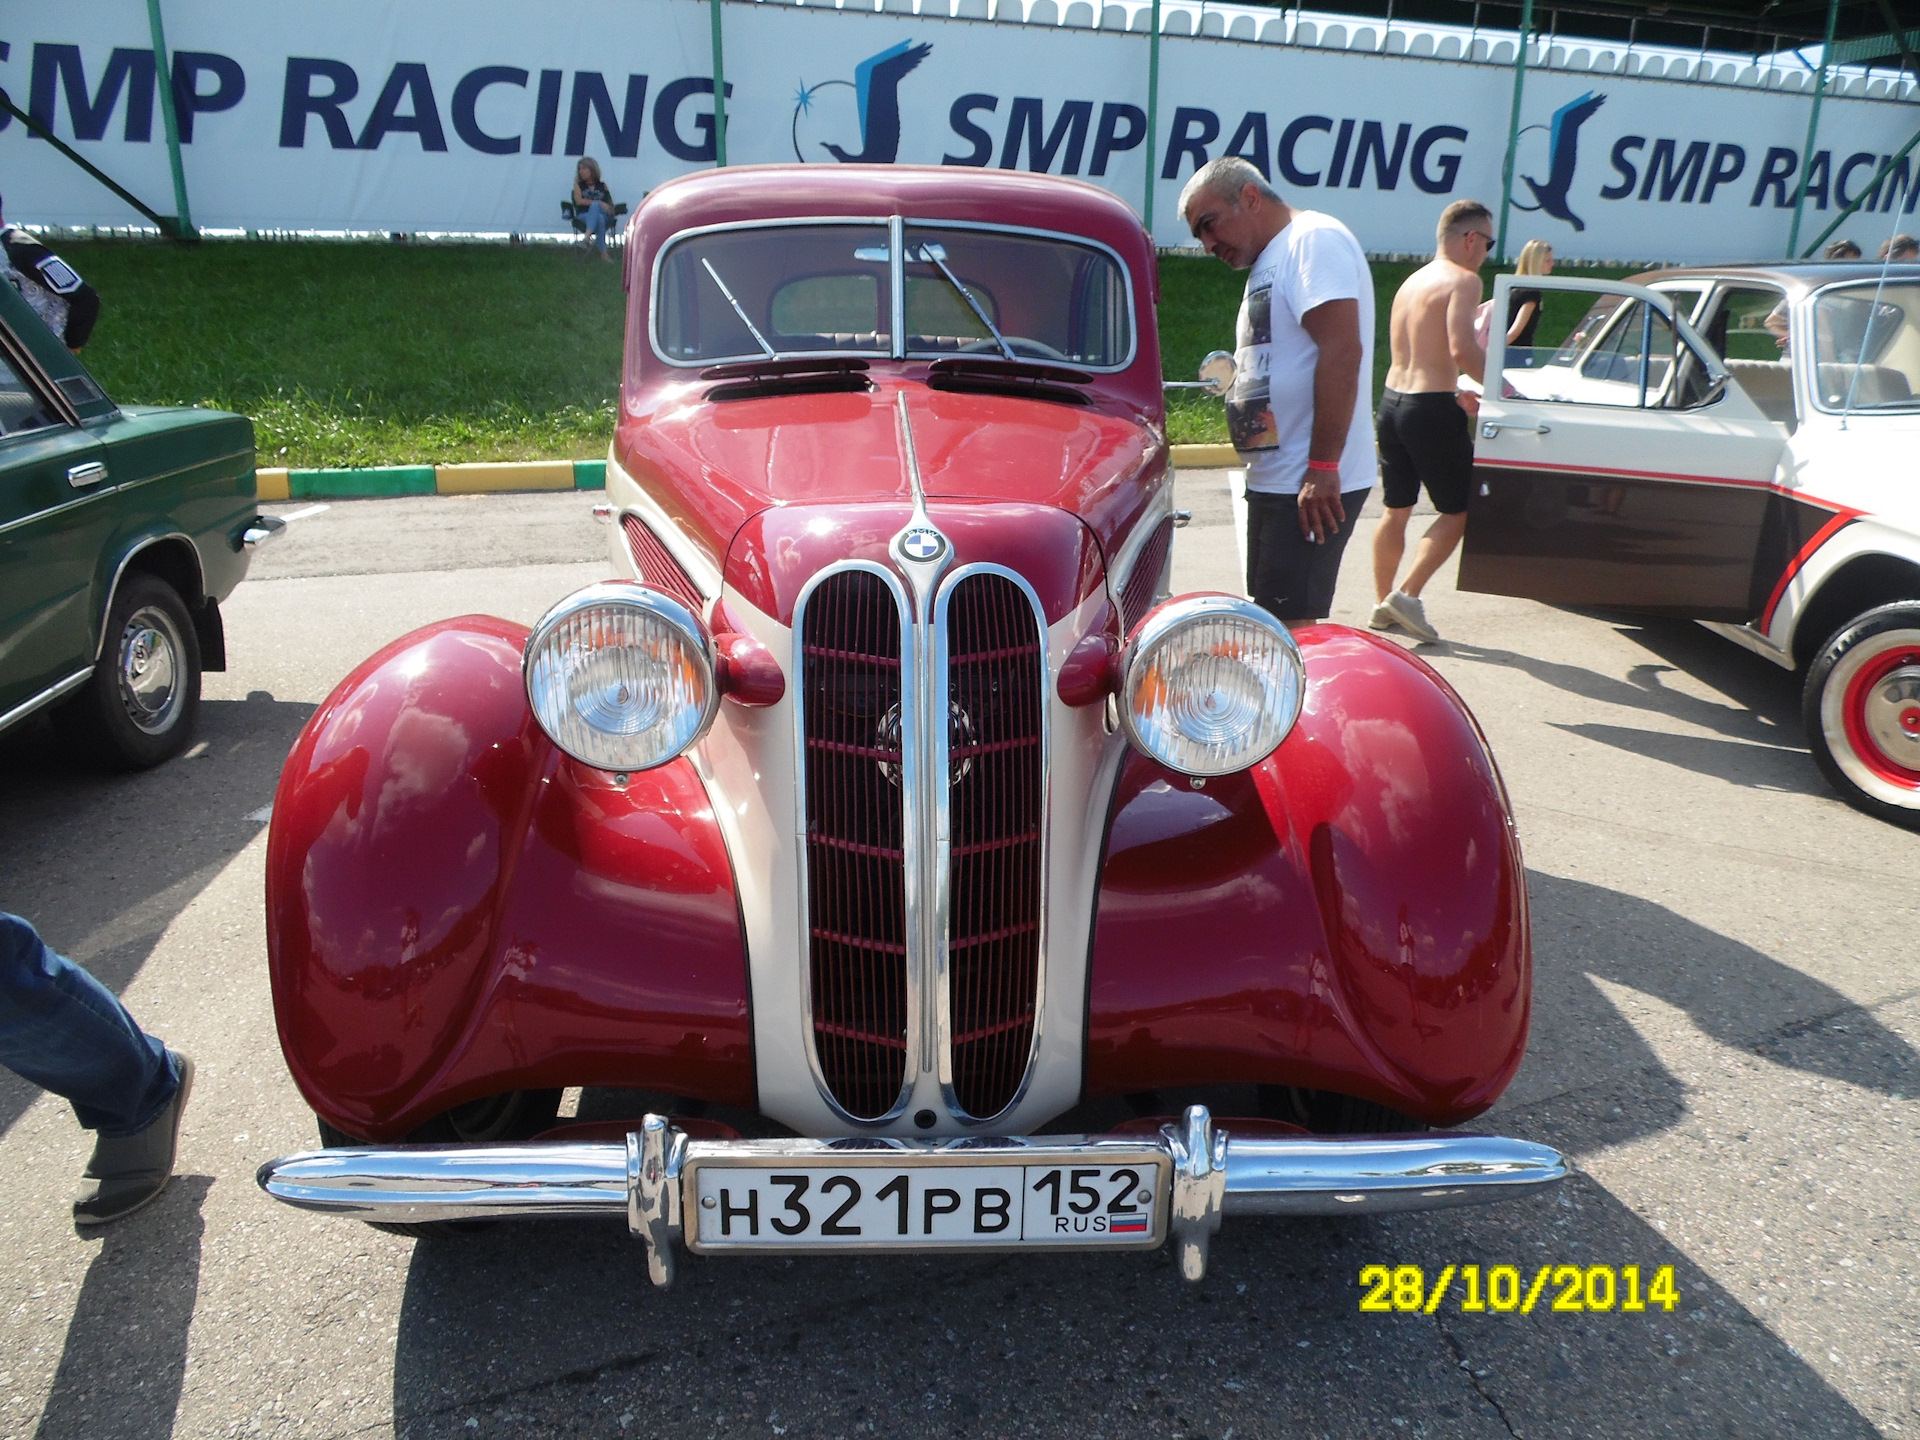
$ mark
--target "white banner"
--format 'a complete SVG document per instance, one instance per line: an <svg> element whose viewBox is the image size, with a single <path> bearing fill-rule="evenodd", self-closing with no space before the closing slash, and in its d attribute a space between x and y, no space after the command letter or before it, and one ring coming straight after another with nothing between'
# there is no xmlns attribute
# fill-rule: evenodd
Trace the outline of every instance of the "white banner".
<svg viewBox="0 0 1920 1440"><path fill-rule="evenodd" d="M594 0L534 9L504 0L429 3L167 0L165 9L192 218L210 228L557 233L576 155L594 155L619 201L714 161L709 5L696 0ZM1145 180L1147 37L1141 34L784 5L724 5L729 163L868 161L1044 170L1094 180L1141 207ZM1236 152L1258 163L1289 202L1338 214L1373 253L1430 251L1438 211L1461 195L1497 202L1512 87L1511 70L1491 65L1204 38L1163 38L1154 230L1161 244L1191 243L1174 207L1182 182L1204 158ZM1811 95L1557 70L1527 76L1508 246L1544 237L1562 258L1777 259L1785 249ZM0 88L161 214L175 209L145 9L137 0L66 0L10 7L0 35ZM1912 133L1914 106L1830 96L1810 168L1804 245ZM9 218L48 224L142 224L137 214L14 119L0 125L0 188ZM1844 230L1868 250L1912 222L1920 157L1908 157Z"/></svg>

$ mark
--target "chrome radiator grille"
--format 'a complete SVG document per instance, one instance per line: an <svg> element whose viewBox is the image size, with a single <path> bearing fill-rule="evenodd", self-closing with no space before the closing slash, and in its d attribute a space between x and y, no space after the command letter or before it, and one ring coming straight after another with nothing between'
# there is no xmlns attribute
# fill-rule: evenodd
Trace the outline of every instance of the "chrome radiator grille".
<svg viewBox="0 0 1920 1440"><path fill-rule="evenodd" d="M802 619L804 771L811 1022L819 1078L849 1116L871 1120L886 1116L902 1095L907 1073L909 957L905 894L906 832L902 784L902 626L895 599L885 581L869 571L848 571L829 576L813 591Z"/></svg>
<svg viewBox="0 0 1920 1440"><path fill-rule="evenodd" d="M949 576L930 606L934 626L911 623L908 593L868 567L829 572L803 596L797 621L808 946L808 1019L816 1077L824 1093L852 1120L892 1121L904 1113L916 1082L937 1067L945 1109L963 1121L985 1121L1008 1109L1022 1092L1035 1046L1043 984L1047 670L1044 621L1028 588L993 567L975 566Z"/></svg>
<svg viewBox="0 0 1920 1440"><path fill-rule="evenodd" d="M1025 594L1011 579L990 572L960 578L945 605L948 709L949 849L946 1008L952 1100L968 1117L989 1118L1013 1103L1025 1076L1033 1041L1040 970L1044 795L1043 714L1045 670L1039 624Z"/></svg>

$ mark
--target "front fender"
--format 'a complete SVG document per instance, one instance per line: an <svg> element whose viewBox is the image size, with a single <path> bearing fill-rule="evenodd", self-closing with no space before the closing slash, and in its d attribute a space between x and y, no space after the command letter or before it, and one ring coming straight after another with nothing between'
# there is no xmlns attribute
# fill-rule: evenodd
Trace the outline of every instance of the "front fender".
<svg viewBox="0 0 1920 1440"><path fill-rule="evenodd" d="M266 870L269 961L279 1037L293 1077L321 1119L367 1140L397 1139L448 1107L509 1090L580 1085L652 1089L725 1104L753 1103L745 953L731 867L702 782L685 758L626 780L576 763L553 747L532 719L520 676L526 627L475 615L436 624L394 642L351 673L312 717L290 753L274 801Z"/></svg>
<svg viewBox="0 0 1920 1440"><path fill-rule="evenodd" d="M1437 1125L1455 1125L1487 1109L1509 1082L1524 1052L1530 1009L1530 941L1524 869L1503 786L1481 733L1461 700L1436 672L1396 644L1345 627L1319 626L1298 631L1308 678L1306 707L1289 739L1261 766L1193 788L1188 779L1132 754L1122 770L1104 865L1089 978L1088 1096L1211 1084L1271 1084L1330 1090L1385 1104Z"/></svg>

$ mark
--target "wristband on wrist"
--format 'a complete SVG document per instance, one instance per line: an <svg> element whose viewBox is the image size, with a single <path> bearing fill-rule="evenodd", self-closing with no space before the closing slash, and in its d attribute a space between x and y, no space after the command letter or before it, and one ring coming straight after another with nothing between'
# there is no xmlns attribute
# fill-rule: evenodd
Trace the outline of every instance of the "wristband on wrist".
<svg viewBox="0 0 1920 1440"><path fill-rule="evenodd" d="M1306 463L1308 471L1339 474L1341 467L1338 462L1310 460Z"/></svg>

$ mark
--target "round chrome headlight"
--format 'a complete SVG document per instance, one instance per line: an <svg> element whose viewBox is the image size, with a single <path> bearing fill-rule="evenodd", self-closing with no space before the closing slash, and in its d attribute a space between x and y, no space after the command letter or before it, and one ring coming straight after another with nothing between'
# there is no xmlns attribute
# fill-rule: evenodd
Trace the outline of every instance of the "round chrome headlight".
<svg viewBox="0 0 1920 1440"><path fill-rule="evenodd" d="M533 629L526 646L523 673L530 704L541 728L562 751L587 765L615 772L645 771L676 758L698 741L712 720L719 700L712 646L703 624L687 607L667 595L629 581L607 581L582 589L554 606Z"/></svg>
<svg viewBox="0 0 1920 1440"><path fill-rule="evenodd" d="M1302 709L1305 673L1298 648L1284 623L1251 602L1227 596L1202 596L1165 603L1146 618L1125 652L1120 710L1129 739L1140 751L1169 768L1192 776L1213 776L1243 771L1267 757L1289 733Z"/></svg>

